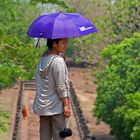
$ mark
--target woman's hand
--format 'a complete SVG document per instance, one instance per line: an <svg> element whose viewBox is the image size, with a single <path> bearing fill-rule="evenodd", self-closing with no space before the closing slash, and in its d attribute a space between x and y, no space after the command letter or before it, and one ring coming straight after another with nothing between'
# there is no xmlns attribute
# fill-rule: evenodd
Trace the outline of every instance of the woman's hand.
<svg viewBox="0 0 140 140"><path fill-rule="evenodd" d="M70 101L68 97L64 97L62 98L61 99L61 100L63 104L64 115L66 118L70 117L71 113L70 108Z"/></svg>
<svg viewBox="0 0 140 140"><path fill-rule="evenodd" d="M65 105L64 108L64 115L66 118L70 117L71 113L71 111L69 105Z"/></svg>

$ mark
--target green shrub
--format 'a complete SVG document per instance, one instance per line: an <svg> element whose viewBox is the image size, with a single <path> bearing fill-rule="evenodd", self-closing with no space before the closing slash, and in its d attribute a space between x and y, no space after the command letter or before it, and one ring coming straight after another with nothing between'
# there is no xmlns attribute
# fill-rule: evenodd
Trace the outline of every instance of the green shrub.
<svg viewBox="0 0 140 140"><path fill-rule="evenodd" d="M119 107L118 107L114 110L113 121L114 119L112 126L115 130L116 135L117 134L119 139L123 139L140 140L140 109L140 92L135 93L126 95L125 96L125 104L123 106ZM124 135L125 133L125 136L121 135L120 134L120 128L123 133ZM121 124L121 125L119 124L120 122Z"/></svg>
<svg viewBox="0 0 140 140"><path fill-rule="evenodd" d="M6 111L0 111L0 133L7 132L8 130L8 125L9 117L10 113Z"/></svg>
<svg viewBox="0 0 140 140"><path fill-rule="evenodd" d="M36 12L37 8L39 13L39 9L34 5L31 5L30 2L24 1L3 0L5 1L0 1L1 12L0 13L0 65L0 89L4 88L11 85L19 79L30 79L34 76L35 66L39 58L41 50L43 49L36 49L33 44L33 38L32 40L28 38L26 33L29 26L32 20L37 16L35 10Z"/></svg>
<svg viewBox="0 0 140 140"><path fill-rule="evenodd" d="M96 106L94 110L96 116L110 125L112 129L112 133L116 135L116 137L120 140L138 140L137 138L139 137L137 133L139 131L140 133L139 120L138 122L136 118L135 120L135 114L130 117L134 117L133 123L129 118L126 124L126 114L124 114L128 112L131 107L129 108L128 102L133 105L133 102L129 101L129 95L133 97L134 96L136 96L136 93L139 94L140 88L140 38L140 34L139 33L135 33L133 37L124 39L120 44L116 45L111 45L107 48L106 48L102 51L101 56L104 58L108 58L109 60L108 64L104 70L97 73L97 96L95 104ZM135 110L136 114L140 115L140 113L137 109ZM125 112L122 111L125 106ZM138 100L140 100L140 96L138 96Z"/></svg>
<svg viewBox="0 0 140 140"><path fill-rule="evenodd" d="M0 74L1 72L0 79L0 89L4 88L14 83L15 81L16 83L16 80L19 76L20 75L20 71L18 67L11 64L12 65L5 64L1 64L0 67Z"/></svg>

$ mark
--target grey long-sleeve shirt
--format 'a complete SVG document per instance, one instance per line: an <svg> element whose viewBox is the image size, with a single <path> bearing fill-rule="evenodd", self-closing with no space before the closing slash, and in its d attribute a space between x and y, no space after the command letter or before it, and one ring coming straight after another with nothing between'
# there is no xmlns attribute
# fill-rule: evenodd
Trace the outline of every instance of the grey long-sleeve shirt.
<svg viewBox="0 0 140 140"><path fill-rule="evenodd" d="M63 112L63 106L60 98L63 97L68 97L69 95L68 73L68 71L65 63L63 58L57 55L50 55L46 56L43 56L37 66L36 71L36 75L35 79L36 83L36 93L33 105L33 109L34 113L41 116L44 115L50 115L59 114Z"/></svg>

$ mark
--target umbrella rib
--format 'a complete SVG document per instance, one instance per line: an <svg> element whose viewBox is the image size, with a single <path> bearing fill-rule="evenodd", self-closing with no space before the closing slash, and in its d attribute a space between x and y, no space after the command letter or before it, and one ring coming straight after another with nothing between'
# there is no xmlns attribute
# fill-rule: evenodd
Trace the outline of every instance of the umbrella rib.
<svg viewBox="0 0 140 140"><path fill-rule="evenodd" d="M79 34L78 36L80 36L80 31L78 29L79 28L77 24L75 22L72 22L74 21L69 18L69 20L73 23L75 23L74 24L77 28Z"/></svg>
<svg viewBox="0 0 140 140"><path fill-rule="evenodd" d="M52 32L51 35L50 39L51 38L53 38L53 32L54 26L56 21L54 17L53 22L55 23L53 24L51 32Z"/></svg>
<svg viewBox="0 0 140 140"><path fill-rule="evenodd" d="M65 35L66 37L65 25L64 23L65 21L62 15L61 16L63 20L63 23Z"/></svg>

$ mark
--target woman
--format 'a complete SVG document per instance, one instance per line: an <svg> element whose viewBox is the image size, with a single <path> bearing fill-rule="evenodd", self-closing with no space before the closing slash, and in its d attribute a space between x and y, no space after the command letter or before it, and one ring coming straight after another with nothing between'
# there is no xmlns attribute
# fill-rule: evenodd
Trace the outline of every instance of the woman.
<svg viewBox="0 0 140 140"><path fill-rule="evenodd" d="M68 39L66 38L62 38L64 39L48 39L47 42L48 49L47 51L42 57L37 66L36 73L36 79L35 77L36 83L36 94L33 105L33 110L36 114L40 116L40 140L51 140L53 137L53 140L64 140L59 136L60 131L66 127L66 118L70 117L71 112L70 111L69 92L68 77L68 73L66 65L64 59L59 55L63 53L64 53L67 47Z"/></svg>

